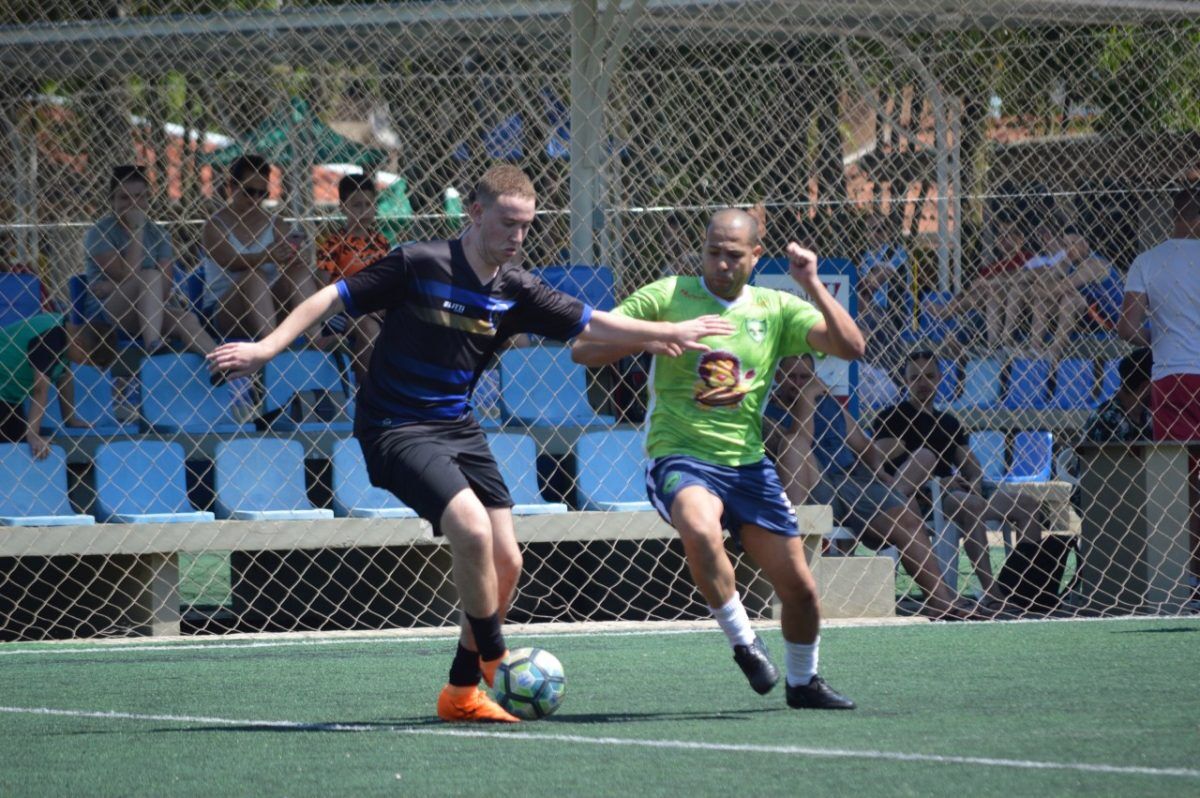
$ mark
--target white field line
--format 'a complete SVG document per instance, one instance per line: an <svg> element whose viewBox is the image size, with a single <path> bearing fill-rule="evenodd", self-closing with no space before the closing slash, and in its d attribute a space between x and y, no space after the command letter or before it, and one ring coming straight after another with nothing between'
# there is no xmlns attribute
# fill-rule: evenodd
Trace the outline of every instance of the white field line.
<svg viewBox="0 0 1200 798"><path fill-rule="evenodd" d="M226 635L215 638L184 638L162 639L153 643L140 643L137 638L108 639L87 642L72 640L39 642L37 648L21 648L22 643L0 643L0 656L83 654L131 651L157 652L190 650L283 648L300 646L394 644L457 639L458 632L450 627L347 632L264 633ZM506 639L532 638L629 637L714 633L719 630L714 621L664 622L627 622L563 624L536 624L505 627ZM866 622L825 621L821 628L844 630L919 625L925 628L941 628L953 630L974 629L983 625L1006 624L1108 623L1129 620L1159 623L1196 621L1198 616L1123 616L1103 618L1052 618L964 623L930 623L924 618L872 619ZM756 629L775 629L778 624L772 620L752 623Z"/></svg>
<svg viewBox="0 0 1200 798"><path fill-rule="evenodd" d="M42 707L0 707L0 713L129 721L340 732L383 732L409 735L491 739L669 750L783 755L816 758L835 758L996 767L1029 770L1054 770L1115 775L1173 777L1200 779L1200 770L1185 768L1161 768L1077 762L1062 762L929 754L784 745L727 744L680 740L664 740L507 731L396 726L388 727L353 724L241 719L201 716L77 710Z"/></svg>

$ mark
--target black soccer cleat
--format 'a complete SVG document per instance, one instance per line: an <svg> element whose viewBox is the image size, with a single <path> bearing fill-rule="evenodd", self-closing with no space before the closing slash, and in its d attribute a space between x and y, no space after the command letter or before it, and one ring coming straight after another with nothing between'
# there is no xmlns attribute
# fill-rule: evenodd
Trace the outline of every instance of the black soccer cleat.
<svg viewBox="0 0 1200 798"><path fill-rule="evenodd" d="M780 676L779 670L771 660L765 644L757 634L750 645L737 645L733 647L735 661L744 673L755 692L764 695L771 691L779 680Z"/></svg>
<svg viewBox="0 0 1200 798"><path fill-rule="evenodd" d="M821 676L817 675L806 685L786 685L786 699L789 707L799 709L853 709L857 707L853 701L832 689Z"/></svg>

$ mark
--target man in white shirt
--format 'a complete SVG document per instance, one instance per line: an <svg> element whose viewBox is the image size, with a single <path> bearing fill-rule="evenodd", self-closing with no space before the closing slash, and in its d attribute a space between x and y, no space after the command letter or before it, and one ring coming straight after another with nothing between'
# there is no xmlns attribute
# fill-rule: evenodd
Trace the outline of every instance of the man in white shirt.
<svg viewBox="0 0 1200 798"><path fill-rule="evenodd" d="M1136 346L1150 346L1153 354L1151 405L1154 439L1200 442L1200 183L1192 183L1174 193L1174 230L1171 238L1137 257L1129 268L1118 333ZM1190 464L1190 481L1193 581L1200 573L1200 460L1193 449Z"/></svg>

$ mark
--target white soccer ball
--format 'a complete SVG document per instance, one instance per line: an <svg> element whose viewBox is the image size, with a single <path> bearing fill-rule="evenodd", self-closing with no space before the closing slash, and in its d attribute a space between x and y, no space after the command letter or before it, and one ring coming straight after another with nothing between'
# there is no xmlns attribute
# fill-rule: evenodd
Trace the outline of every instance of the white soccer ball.
<svg viewBox="0 0 1200 798"><path fill-rule="evenodd" d="M491 695L506 710L520 718L528 720L545 718L558 709L565 695L565 677L561 663L555 656L540 648L522 648L511 651L498 667Z"/></svg>

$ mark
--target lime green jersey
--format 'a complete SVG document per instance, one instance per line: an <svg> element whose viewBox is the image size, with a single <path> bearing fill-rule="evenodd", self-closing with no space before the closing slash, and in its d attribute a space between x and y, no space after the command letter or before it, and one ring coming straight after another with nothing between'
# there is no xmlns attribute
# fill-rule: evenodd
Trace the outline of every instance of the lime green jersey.
<svg viewBox="0 0 1200 798"><path fill-rule="evenodd" d="M688 455L715 464L737 466L759 462L763 457L762 414L779 358L813 351L807 340L809 332L822 317L816 308L790 293L747 285L739 299L729 302L710 293L699 277L669 277L645 286L623 301L613 312L642 320L678 322L716 313L735 327L733 335L702 339L713 350L706 353L690 351L676 358L655 356L652 370L650 427L647 440L648 455L653 458L674 454Z"/></svg>

